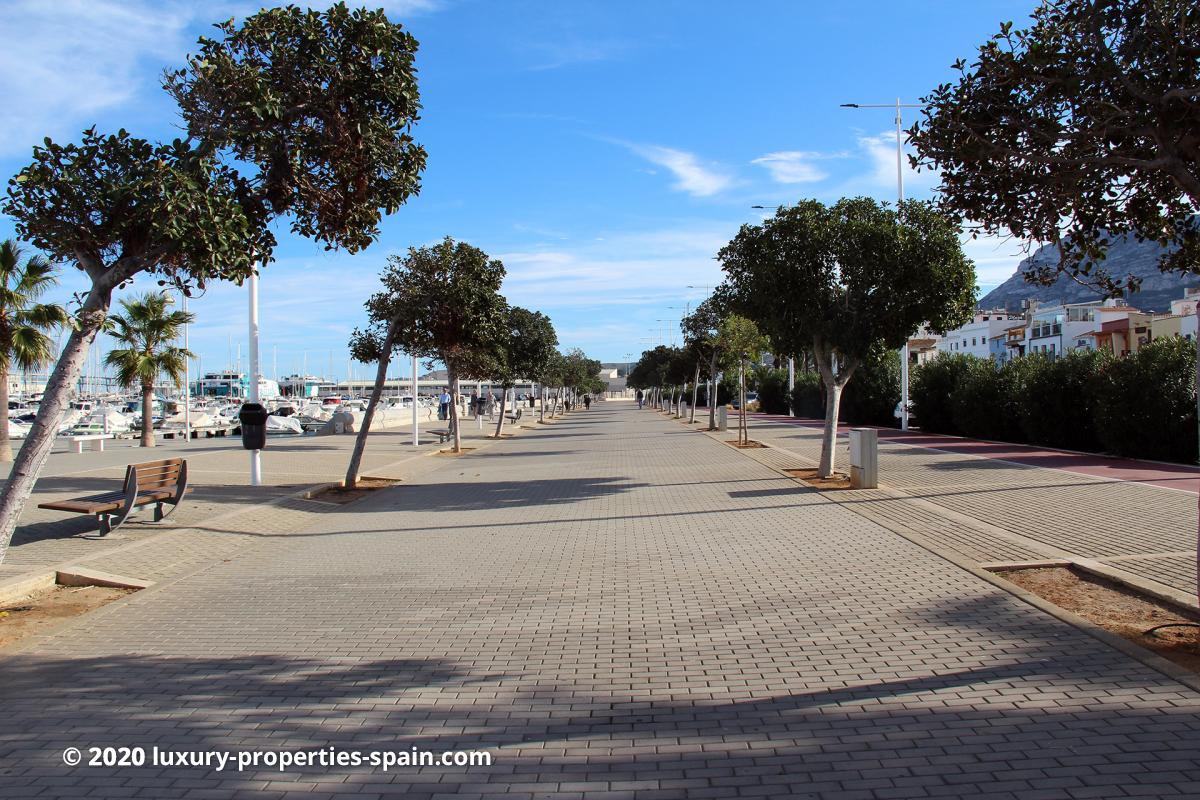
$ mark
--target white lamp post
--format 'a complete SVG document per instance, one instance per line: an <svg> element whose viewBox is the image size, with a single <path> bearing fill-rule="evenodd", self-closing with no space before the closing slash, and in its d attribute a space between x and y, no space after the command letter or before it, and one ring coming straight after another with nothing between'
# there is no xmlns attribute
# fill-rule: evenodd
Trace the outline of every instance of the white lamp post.
<svg viewBox="0 0 1200 800"><path fill-rule="evenodd" d="M260 403L259 382L259 325L258 302L258 276L256 270L249 277L249 322L250 370L248 392L248 402L253 403ZM262 483L261 460L261 450L250 450L250 485L259 487Z"/></svg>
<svg viewBox="0 0 1200 800"><path fill-rule="evenodd" d="M898 97L894 104L865 104L851 103L841 104L846 108L889 108L895 110L897 182L897 194L899 202L903 202L904 197L902 165L903 161L903 137L901 115L901 108L921 108L921 104L902 104ZM902 348L901 381L901 429L907 431L909 426L909 352L907 337Z"/></svg>

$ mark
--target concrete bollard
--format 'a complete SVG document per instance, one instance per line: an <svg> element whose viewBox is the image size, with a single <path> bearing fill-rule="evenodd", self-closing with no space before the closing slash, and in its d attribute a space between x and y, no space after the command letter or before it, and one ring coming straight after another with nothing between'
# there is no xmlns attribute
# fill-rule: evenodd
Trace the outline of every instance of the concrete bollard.
<svg viewBox="0 0 1200 800"><path fill-rule="evenodd" d="M721 406L716 409L716 415L717 429L720 431L726 431L728 427L728 406Z"/></svg>
<svg viewBox="0 0 1200 800"><path fill-rule="evenodd" d="M851 486L856 489L878 488L878 433L876 429L859 428L849 431L850 444Z"/></svg>

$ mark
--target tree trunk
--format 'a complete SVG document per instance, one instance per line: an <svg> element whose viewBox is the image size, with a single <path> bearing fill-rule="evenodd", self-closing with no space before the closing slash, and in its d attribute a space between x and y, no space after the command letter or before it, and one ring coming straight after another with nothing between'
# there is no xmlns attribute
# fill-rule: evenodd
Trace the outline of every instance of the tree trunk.
<svg viewBox="0 0 1200 800"><path fill-rule="evenodd" d="M539 408L539 422L544 424L545 420L546 392L545 386L541 385L539 388L540 399Z"/></svg>
<svg viewBox="0 0 1200 800"><path fill-rule="evenodd" d="M386 373L389 365L398 323L394 321L389 328L384 340L382 352L377 368L377 372L370 399L361 424L357 432L354 446L344 482L346 487L356 487L363 456L365 451L366 441L376 408L382 397L386 380Z"/></svg>
<svg viewBox="0 0 1200 800"><path fill-rule="evenodd" d="M500 413L497 422L495 433L495 438L499 439L501 436L503 425L505 418L505 410L508 393L508 386L502 386L502 393L500 405Z"/></svg>
<svg viewBox="0 0 1200 800"><path fill-rule="evenodd" d="M818 477L827 478L832 476L836 463L836 437L841 394L841 387L836 380L826 381L826 416L823 431L821 455L818 472Z"/></svg>
<svg viewBox="0 0 1200 800"><path fill-rule="evenodd" d="M142 385L142 420L141 443L141 447L155 447L155 441L152 416L153 392L153 384Z"/></svg>
<svg viewBox="0 0 1200 800"><path fill-rule="evenodd" d="M817 339L814 343L814 358L817 367L826 386L826 414L823 432L821 457L818 472L818 477L827 478L832 476L836 463L836 446L837 428L842 392L857 368L859 360L847 357L837 376L833 372L832 362L833 351L825 346L823 341Z"/></svg>
<svg viewBox="0 0 1200 800"><path fill-rule="evenodd" d="M1196 373L1195 386L1197 393L1197 403L1198 423L1200 423L1200 333L1198 333L1196 339ZM1196 564L1197 586L1197 597L1200 601L1200 521L1198 521L1197 538L1197 560ZM1200 424L1198 424L1198 439L1200 439ZM1200 506L1200 497L1198 497L1198 506Z"/></svg>
<svg viewBox="0 0 1200 800"><path fill-rule="evenodd" d="M716 407L718 392L717 373L716 369L717 363L717 354L714 348L710 363L711 390L708 397L709 417L709 430L712 431L716 430Z"/></svg>
<svg viewBox="0 0 1200 800"><path fill-rule="evenodd" d="M458 417L459 387L459 380L456 371L448 370L448 376L450 384L451 404L449 411L451 432L453 433L454 445L453 452L460 453L462 449L461 442L461 434Z"/></svg>
<svg viewBox="0 0 1200 800"><path fill-rule="evenodd" d="M59 423L69 402L72 389L79 377L90 346L106 315L111 302L112 286L100 283L91 289L78 315L79 327L72 330L62 354L50 375L36 418L17 455L8 480L0 493L0 563L3 560L25 504L32 493L36 481L53 446Z"/></svg>
<svg viewBox="0 0 1200 800"><path fill-rule="evenodd" d="M9 387L8 380L9 374L7 370L0 370L0 408L3 414L0 418L0 462L12 462L13 455L10 437L10 429L8 412L9 400Z"/></svg>
<svg viewBox="0 0 1200 800"><path fill-rule="evenodd" d="M748 444L748 430L746 420L746 411L745 368L744 361L739 362L739 394L740 398L739 409L739 444Z"/></svg>
<svg viewBox="0 0 1200 800"><path fill-rule="evenodd" d="M697 360L695 372L695 378L693 382L693 390L691 407L689 413L689 424L695 424L695 414L698 397L698 383L700 378L701 366L701 362Z"/></svg>

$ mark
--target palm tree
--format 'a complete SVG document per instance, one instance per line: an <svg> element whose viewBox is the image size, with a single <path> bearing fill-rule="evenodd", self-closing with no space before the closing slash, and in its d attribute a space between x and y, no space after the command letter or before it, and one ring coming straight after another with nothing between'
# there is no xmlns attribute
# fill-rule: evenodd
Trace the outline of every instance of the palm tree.
<svg viewBox="0 0 1200 800"><path fill-rule="evenodd" d="M0 461L11 463L13 456L9 435L9 373L14 366L22 370L36 369L52 362L55 356L53 343L45 331L67 324L68 314L60 305L36 303L37 299L56 282L52 265L42 256L31 256L21 265L22 250L14 240L6 240L0 244L0 410Z"/></svg>
<svg viewBox="0 0 1200 800"><path fill-rule="evenodd" d="M142 393L142 426L141 447L155 447L152 423L152 408L154 384L163 373L178 387L182 386L186 370L187 359L194 356L191 352L173 344L179 337L184 325L193 321L194 315L189 312L178 311L166 312L171 299L164 293L149 293L143 296L120 301L125 314L114 314L109 321L109 332L123 347L110 350L104 362L115 369L118 382L125 387L140 386Z"/></svg>

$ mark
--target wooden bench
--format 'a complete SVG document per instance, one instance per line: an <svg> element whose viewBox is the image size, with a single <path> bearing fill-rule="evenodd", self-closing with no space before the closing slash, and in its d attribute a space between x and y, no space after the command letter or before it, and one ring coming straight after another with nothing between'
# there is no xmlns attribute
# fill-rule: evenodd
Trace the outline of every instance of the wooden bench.
<svg viewBox="0 0 1200 800"><path fill-rule="evenodd" d="M522 415L522 409L518 408L515 410L515 414L506 414L505 418L512 423L517 423L521 419Z"/></svg>
<svg viewBox="0 0 1200 800"><path fill-rule="evenodd" d="M83 442L89 442L91 451L104 451L104 440L115 438L112 434L83 434L70 437L72 452L77 453L83 453Z"/></svg>
<svg viewBox="0 0 1200 800"><path fill-rule="evenodd" d="M187 465L185 459L173 458L164 460L128 465L122 489L100 494L39 504L38 508L96 515L101 535L106 535L124 523L135 508L154 503L154 522L159 522L173 512L183 498L187 489ZM171 508L163 511L166 504Z"/></svg>

